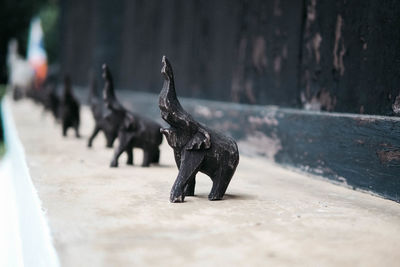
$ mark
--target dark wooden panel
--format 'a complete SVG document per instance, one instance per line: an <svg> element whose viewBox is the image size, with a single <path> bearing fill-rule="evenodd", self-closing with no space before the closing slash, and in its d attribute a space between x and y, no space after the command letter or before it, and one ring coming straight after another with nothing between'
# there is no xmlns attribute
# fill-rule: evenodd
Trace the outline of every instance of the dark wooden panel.
<svg viewBox="0 0 400 267"><path fill-rule="evenodd" d="M255 104L273 104L282 106L342 112L393 115L400 115L400 48L400 15L400 3L396 0L376 1L372 0L336 1L309 0L303 1L275 0L242 0L238 1L222 0L174 0L168 1L146 0L89 1L63 0L62 4L63 68L73 73L76 83L82 85L86 84L88 68L94 67L99 71L101 63L106 62L114 69L116 85L136 91L157 92L160 59L163 54L169 55L177 74L177 85L182 91L182 96Z"/></svg>
<svg viewBox="0 0 400 267"><path fill-rule="evenodd" d="M157 92L161 56L165 54L171 59L178 74L177 85L185 96L248 103L269 104L273 103L288 106L299 106L297 83L303 2L283 0L266 1L262 0L243 0L239 1L223 0L174 0L168 1L146 0L91 1L65 0L62 4L63 53L62 64L65 70L73 73L75 84L83 85L87 84L88 68L95 67L98 71L103 62L107 62L114 71L117 86L138 91Z"/></svg>
<svg viewBox="0 0 400 267"><path fill-rule="evenodd" d="M65 74L66 73L70 74L74 83L79 84L86 84L88 80L88 74L93 62L92 52L95 46L95 30L94 32L95 25L96 13L92 7L94 0L84 1L74 1L61 1L61 15L60 22L62 34L60 34L61 40L61 51L60 56L62 64L61 65L61 73Z"/></svg>

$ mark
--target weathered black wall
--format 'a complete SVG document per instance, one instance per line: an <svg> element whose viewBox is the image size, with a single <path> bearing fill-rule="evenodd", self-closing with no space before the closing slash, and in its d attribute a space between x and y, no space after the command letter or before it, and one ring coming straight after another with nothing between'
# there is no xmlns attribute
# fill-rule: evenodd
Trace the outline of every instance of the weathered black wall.
<svg viewBox="0 0 400 267"><path fill-rule="evenodd" d="M344 112L392 115L394 114L392 105L400 91L400 22L400 1L375 1L367 0L345 1L327 1L307 0L303 38L302 44L300 89L303 94L303 101L310 103L316 100L320 103L323 109Z"/></svg>
<svg viewBox="0 0 400 267"><path fill-rule="evenodd" d="M158 93L162 84L159 74L161 55L166 54L174 64L178 87L184 96L254 104L273 104L282 106L343 112L395 115L396 110L400 111L400 95L397 107L395 101L400 92L400 2L396 0L386 1L363 0L355 1L328 1L308 0L300 1L278 0L171 0L167 1L147 0L62 0L61 4L62 42L61 54L63 71L71 73L76 85L87 85L89 69L94 68L99 74L101 64L106 61L115 73L116 87Z"/></svg>

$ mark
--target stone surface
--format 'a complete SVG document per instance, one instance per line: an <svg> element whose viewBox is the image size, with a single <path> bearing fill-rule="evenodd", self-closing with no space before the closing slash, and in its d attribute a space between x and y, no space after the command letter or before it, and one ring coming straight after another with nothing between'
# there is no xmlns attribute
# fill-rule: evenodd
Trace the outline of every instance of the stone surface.
<svg viewBox="0 0 400 267"><path fill-rule="evenodd" d="M394 266L400 262L400 204L338 186L314 177L310 177L284 169L257 158L242 157L223 201L209 202L207 196L211 186L211 180L199 173L195 197L187 197L184 203L177 205L168 202L170 187L178 172L174 162L172 151L164 141L161 147L161 165L150 168L132 167L124 165L117 169L108 168L107 163L113 152L99 145L86 149L87 138L93 126L92 117L87 107L82 108L82 139L62 138L57 127L49 114L43 115L41 109L24 100L13 104L13 114L24 146L34 185L37 189L53 235L55 246L63 266L88 266L177 265L182 264L196 266L275 266ZM141 151L135 151L135 161L141 162ZM98 142L106 142L99 138Z"/></svg>

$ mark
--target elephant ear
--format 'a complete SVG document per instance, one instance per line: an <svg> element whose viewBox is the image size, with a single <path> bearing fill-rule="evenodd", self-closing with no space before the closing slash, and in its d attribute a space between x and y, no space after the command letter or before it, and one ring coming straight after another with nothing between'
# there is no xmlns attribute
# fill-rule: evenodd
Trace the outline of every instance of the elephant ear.
<svg viewBox="0 0 400 267"><path fill-rule="evenodd" d="M211 145L211 139L209 134L206 130L202 129L199 129L192 137L186 145L185 148L187 150L192 150L209 149Z"/></svg>
<svg viewBox="0 0 400 267"><path fill-rule="evenodd" d="M137 126L136 124L137 124L135 119L133 115L128 113L126 113L126 114L123 121L123 128L126 130L136 130Z"/></svg>

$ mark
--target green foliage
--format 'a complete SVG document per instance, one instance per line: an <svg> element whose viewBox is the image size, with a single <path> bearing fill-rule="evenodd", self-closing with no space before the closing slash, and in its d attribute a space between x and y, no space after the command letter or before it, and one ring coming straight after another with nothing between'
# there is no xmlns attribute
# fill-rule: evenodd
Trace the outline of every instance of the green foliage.
<svg viewBox="0 0 400 267"><path fill-rule="evenodd" d="M40 10L39 15L41 21L44 34L44 42L45 48L47 52L49 64L54 63L57 59L59 42L58 44L59 36L58 30L59 30L58 24L59 12L59 7L57 3L53 2L47 4Z"/></svg>
<svg viewBox="0 0 400 267"><path fill-rule="evenodd" d="M3 131L2 126L3 128L2 121L1 115L2 117L1 110L1 101L0 104L0 138L0 159L5 153L5 146L3 140ZM2 84L0 84L0 100L1 100L5 93L6 89L6 85Z"/></svg>
<svg viewBox="0 0 400 267"><path fill-rule="evenodd" d="M5 94L6 90L6 85L4 84L0 84L0 101Z"/></svg>
<svg viewBox="0 0 400 267"><path fill-rule="evenodd" d="M5 145L3 141L0 141L0 159L5 153Z"/></svg>

